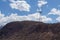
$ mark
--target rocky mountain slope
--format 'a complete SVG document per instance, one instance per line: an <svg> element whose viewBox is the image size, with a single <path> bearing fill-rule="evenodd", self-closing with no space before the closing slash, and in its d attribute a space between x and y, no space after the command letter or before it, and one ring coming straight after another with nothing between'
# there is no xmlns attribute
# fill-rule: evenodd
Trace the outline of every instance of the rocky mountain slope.
<svg viewBox="0 0 60 40"><path fill-rule="evenodd" d="M60 40L60 23L56 23L52 24L45 23L32 21L23 21L19 22L21 21L15 21L17 22L12 22L5 25L0 31L0 40Z"/></svg>

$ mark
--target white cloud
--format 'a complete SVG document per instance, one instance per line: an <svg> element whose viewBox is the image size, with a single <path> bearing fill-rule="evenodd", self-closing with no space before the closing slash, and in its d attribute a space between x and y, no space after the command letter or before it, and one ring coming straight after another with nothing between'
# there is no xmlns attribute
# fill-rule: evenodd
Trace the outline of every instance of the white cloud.
<svg viewBox="0 0 60 40"><path fill-rule="evenodd" d="M60 16L55 19L59 22L60 22Z"/></svg>
<svg viewBox="0 0 60 40"><path fill-rule="evenodd" d="M42 7L43 5L47 4L47 1L43 0L39 0L38 3L38 7Z"/></svg>
<svg viewBox="0 0 60 40"><path fill-rule="evenodd" d="M14 9L17 9L21 11L30 11L30 6L26 1L22 0L23 1L19 0L15 1L16 0L10 0L11 4L10 2L10 7Z"/></svg>
<svg viewBox="0 0 60 40"><path fill-rule="evenodd" d="M59 10L55 8L51 9L51 11L47 14L50 15L52 14L53 15L58 15L58 17L56 19L57 22L60 22L60 10Z"/></svg>
<svg viewBox="0 0 60 40"><path fill-rule="evenodd" d="M3 13L2 15L0 10L0 18L0 19L4 17L5 15Z"/></svg>
<svg viewBox="0 0 60 40"><path fill-rule="evenodd" d="M15 21L22 21L26 20L35 21L39 21L46 23L50 21L52 21L52 19L45 16L41 16L40 13L36 12L36 13L23 16L21 16L16 13L15 14L11 13L12 14L8 16L4 16L4 14L0 13L1 17L0 15L0 25L5 25L10 22ZM40 20L39 19L40 17Z"/></svg>
<svg viewBox="0 0 60 40"><path fill-rule="evenodd" d="M54 8L47 14L50 15L51 14L56 15L60 15L60 10L59 10L55 8Z"/></svg>
<svg viewBox="0 0 60 40"><path fill-rule="evenodd" d="M45 16L41 16L41 22L47 23L53 20L51 19L53 18L49 18Z"/></svg>
<svg viewBox="0 0 60 40"><path fill-rule="evenodd" d="M22 1L26 1L24 0L8 0L11 2Z"/></svg>

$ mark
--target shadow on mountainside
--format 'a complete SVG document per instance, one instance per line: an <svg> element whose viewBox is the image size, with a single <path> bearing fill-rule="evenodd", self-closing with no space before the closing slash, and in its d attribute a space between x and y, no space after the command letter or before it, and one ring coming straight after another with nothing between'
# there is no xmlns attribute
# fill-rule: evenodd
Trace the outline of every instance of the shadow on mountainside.
<svg viewBox="0 0 60 40"><path fill-rule="evenodd" d="M60 23L49 24L40 22L29 21L25 21L19 22L21 21L15 21L17 22L12 22L5 25L0 31L0 40L60 40Z"/></svg>

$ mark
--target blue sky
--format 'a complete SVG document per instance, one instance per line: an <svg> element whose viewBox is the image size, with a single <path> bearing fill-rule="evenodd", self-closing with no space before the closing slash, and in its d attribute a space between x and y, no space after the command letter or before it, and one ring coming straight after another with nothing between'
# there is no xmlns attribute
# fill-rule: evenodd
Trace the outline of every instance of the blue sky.
<svg viewBox="0 0 60 40"><path fill-rule="evenodd" d="M0 4L1 6L0 6L0 9L2 11L2 13L5 13L6 15L8 15L8 13L17 13L21 15L26 15L27 14L33 13L36 12L37 9L37 0L26 0L31 5L31 8L29 12L26 11L20 11L15 9L15 10L11 8L9 4L10 2L9 1L3 1L3 0L0 0ZM21 13L21 14L20 13Z"/></svg>
<svg viewBox="0 0 60 40"><path fill-rule="evenodd" d="M20 16L23 16L23 19L25 19L24 16L27 16L28 18L31 18L27 20L34 20L35 19L35 20L40 20L38 19L40 17L43 19L41 21L46 23L56 23L56 22L60 22L59 18L60 19L60 0L0 0L0 12L1 12L0 17L1 15L4 15L4 16L2 16L1 20L5 18L6 19L7 18L7 15L10 18L12 14L12 17L14 17L14 16L19 16L20 17ZM37 12L37 9L41 8L42 13L41 14ZM22 2L23 4L20 3L20 1L24 1L24 2ZM21 7L22 4L23 6ZM17 4L14 4L17 3ZM17 6L17 5L19 5ZM24 6L24 5L26 5ZM31 15L33 15L31 16ZM42 1L42 2L41 1ZM41 3L40 3L41 2ZM39 4L39 5L38 5ZM19 7L18 7L19 6ZM40 6L40 7L39 7ZM38 14L38 15L37 14ZM35 15L35 16L34 16ZM37 16L36 15L37 15ZM5 21L4 21L5 22ZM47 22L48 21L48 22Z"/></svg>

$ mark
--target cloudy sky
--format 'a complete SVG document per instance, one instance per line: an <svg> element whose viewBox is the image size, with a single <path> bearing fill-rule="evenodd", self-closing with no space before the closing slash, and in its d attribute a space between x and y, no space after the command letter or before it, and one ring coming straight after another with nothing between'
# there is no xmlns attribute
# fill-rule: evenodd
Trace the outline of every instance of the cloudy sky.
<svg viewBox="0 0 60 40"><path fill-rule="evenodd" d="M0 0L0 25L4 25L9 22L16 21L22 21L26 20L35 21L40 21L46 23L53 23L60 22L60 0ZM39 13L39 11L42 11L42 13Z"/></svg>

